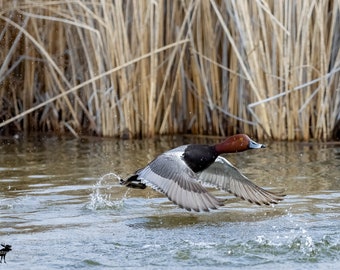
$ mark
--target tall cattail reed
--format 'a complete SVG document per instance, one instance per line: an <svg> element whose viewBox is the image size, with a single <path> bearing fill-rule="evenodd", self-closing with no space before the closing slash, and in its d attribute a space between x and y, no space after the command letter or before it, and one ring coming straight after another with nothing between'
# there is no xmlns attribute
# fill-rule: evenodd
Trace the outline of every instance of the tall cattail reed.
<svg viewBox="0 0 340 270"><path fill-rule="evenodd" d="M1 1L0 5L0 135L12 132L51 131L58 133L89 134L104 136L117 136L127 138L179 133L222 135L244 132L256 137L289 140L329 139L340 117L340 2L332 0L318 1L228 1L199 1L133 0L101 1L96 0L54 1L23 0L19 1Z"/></svg>

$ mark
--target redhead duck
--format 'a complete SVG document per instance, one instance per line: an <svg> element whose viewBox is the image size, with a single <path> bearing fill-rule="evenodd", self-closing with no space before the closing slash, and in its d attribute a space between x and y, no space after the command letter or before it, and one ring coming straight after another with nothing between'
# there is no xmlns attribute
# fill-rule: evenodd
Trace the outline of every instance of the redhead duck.
<svg viewBox="0 0 340 270"><path fill-rule="evenodd" d="M183 145L163 153L157 157L145 167L136 171L133 175L129 177L125 180L121 179L120 183L128 187L143 189L148 186L166 195L170 201L189 211L209 211L209 209L215 209L223 205L223 201L217 198L208 192L204 186L210 187L214 187L233 194L236 196L255 204L261 205L275 204L282 200L284 195L274 193L263 189L252 182L226 159L220 156L221 154L245 151L249 149L265 148L265 145L257 143L244 134L238 134L227 138L222 142L215 145L205 145L195 144Z"/></svg>

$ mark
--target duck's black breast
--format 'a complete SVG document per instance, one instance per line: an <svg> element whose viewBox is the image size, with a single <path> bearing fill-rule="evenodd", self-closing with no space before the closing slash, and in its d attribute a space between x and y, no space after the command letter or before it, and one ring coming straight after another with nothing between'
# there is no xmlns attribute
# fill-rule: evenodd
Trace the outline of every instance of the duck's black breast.
<svg viewBox="0 0 340 270"><path fill-rule="evenodd" d="M214 162L218 155L214 147L209 145L196 145L192 144L194 145L188 145L184 151L183 155L183 159L190 168L196 173L202 171L208 167Z"/></svg>

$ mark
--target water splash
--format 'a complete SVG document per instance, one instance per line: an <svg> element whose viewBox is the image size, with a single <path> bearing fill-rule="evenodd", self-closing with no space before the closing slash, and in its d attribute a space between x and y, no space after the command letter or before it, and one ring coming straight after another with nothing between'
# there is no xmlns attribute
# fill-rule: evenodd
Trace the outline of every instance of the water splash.
<svg viewBox="0 0 340 270"><path fill-rule="evenodd" d="M108 173L101 177L93 187L90 196L90 202L86 206L87 209L94 210L98 210L113 209L117 210L122 209L124 205L124 201L127 195L127 190L122 198L111 199L111 193L113 188L117 185L115 181L120 179L120 176L114 173Z"/></svg>
<svg viewBox="0 0 340 270"><path fill-rule="evenodd" d="M290 226L287 226L287 222L284 227L290 227L288 230L282 230L281 226L274 225L271 232L268 231L264 234L259 234L253 239L241 245L245 248L245 253L258 254L265 259L270 261L274 261L279 257L285 256L288 258L294 258L295 261L306 262L320 262L326 258L338 258L339 245L338 238L334 232L334 234L324 233L317 234L309 224L302 224L292 220L287 221Z"/></svg>

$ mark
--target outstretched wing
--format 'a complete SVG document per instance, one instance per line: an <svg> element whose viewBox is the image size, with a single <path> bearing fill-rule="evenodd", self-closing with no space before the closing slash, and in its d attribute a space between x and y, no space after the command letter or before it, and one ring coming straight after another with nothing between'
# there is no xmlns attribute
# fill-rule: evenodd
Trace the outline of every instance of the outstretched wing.
<svg viewBox="0 0 340 270"><path fill-rule="evenodd" d="M138 177L143 183L164 194L173 202L182 208L184 208L189 211L193 210L196 211L209 211L209 209L215 209L224 204L207 191L197 180L197 175L185 165L184 161L179 162L178 157L179 153L172 151L162 154L150 163L143 169L138 172Z"/></svg>
<svg viewBox="0 0 340 270"><path fill-rule="evenodd" d="M275 204L282 200L284 195L277 194L263 189L252 182L236 168L228 161L224 158L219 156L212 165L203 171L198 174L198 178L200 182L205 185L218 188L224 191L230 192L236 196L253 203L260 205L265 204L267 205L273 203Z"/></svg>

